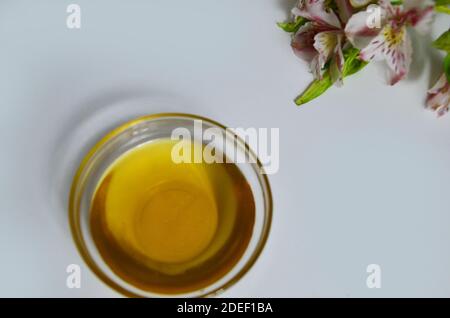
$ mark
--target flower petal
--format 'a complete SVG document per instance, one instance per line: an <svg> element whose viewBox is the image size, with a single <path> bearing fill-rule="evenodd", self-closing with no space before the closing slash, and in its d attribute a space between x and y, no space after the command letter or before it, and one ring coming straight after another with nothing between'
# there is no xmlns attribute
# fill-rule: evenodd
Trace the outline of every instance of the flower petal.
<svg viewBox="0 0 450 318"><path fill-rule="evenodd" d="M449 107L447 102L447 106L442 106L437 109L438 118L439 117L441 117L446 114L449 110Z"/></svg>
<svg viewBox="0 0 450 318"><path fill-rule="evenodd" d="M301 27L293 37L291 44L294 52L298 57L307 62L311 62L313 58L318 54L313 45L314 43L314 37L317 32L312 23L308 22Z"/></svg>
<svg viewBox="0 0 450 318"><path fill-rule="evenodd" d="M335 13L331 10L326 8L325 4L325 0L303 0L291 11L295 17L300 16L321 25L339 29L342 27L340 22L338 18Z"/></svg>
<svg viewBox="0 0 450 318"><path fill-rule="evenodd" d="M314 38L314 47L319 54L319 62L321 70L331 57L334 52L339 40L340 33L336 31L325 31L316 34Z"/></svg>
<svg viewBox="0 0 450 318"><path fill-rule="evenodd" d="M440 117L446 114L449 110L449 99L448 94L438 93L439 94L432 95L427 98L426 107L428 109L432 111L436 111L438 116L439 117Z"/></svg>
<svg viewBox="0 0 450 318"><path fill-rule="evenodd" d="M402 6L398 5L393 6L391 2L391 0L379 0L378 3L379 5L389 18L397 14L402 10ZM421 0L420 0L418 1L423 1Z"/></svg>
<svg viewBox="0 0 450 318"><path fill-rule="evenodd" d="M448 85L447 79L445 74L442 74L438 80L433 86L433 87L428 90L428 93L431 94L436 94L440 91L444 89L445 89L446 85Z"/></svg>
<svg viewBox="0 0 450 318"><path fill-rule="evenodd" d="M319 55L316 55L313 59L310 64L310 70L313 75L315 79L321 79L322 77L322 68L319 61Z"/></svg>
<svg viewBox="0 0 450 318"><path fill-rule="evenodd" d="M441 117L449 111L450 103L450 83L448 83L447 79L445 74L442 75L432 88L428 91L428 95L426 103L426 108L437 112L438 116Z"/></svg>
<svg viewBox="0 0 450 318"><path fill-rule="evenodd" d="M395 85L399 81L403 79L408 74L412 58L412 46L410 38L408 35L405 27L402 28L403 31L397 31L399 35L403 32L403 37L397 45L387 42L389 43L386 49L383 53L385 55L387 63L391 71L390 80L390 85Z"/></svg>
<svg viewBox="0 0 450 318"><path fill-rule="evenodd" d="M426 3L427 1L429 5L429 1L419 0L403 0L403 9L407 11L409 10L416 9L420 8L428 4Z"/></svg>
<svg viewBox="0 0 450 318"><path fill-rule="evenodd" d="M392 86L405 77L409 71L409 69L411 62L412 51L411 42L406 30L405 26L394 29L390 25L386 25L382 30L378 36L374 38L368 46L361 51L360 58L365 61L378 60L386 60L388 66L390 71L390 78L389 82Z"/></svg>
<svg viewBox="0 0 450 318"><path fill-rule="evenodd" d="M345 28L345 33L350 42L357 48L361 49L367 46L374 37L379 33L381 29L381 24L379 28L373 26L372 24L368 23L372 17L374 13L369 11L361 11L351 16L351 18L349 19Z"/></svg>
<svg viewBox="0 0 450 318"><path fill-rule="evenodd" d="M338 11L339 17L343 23L346 23L352 15L353 11L353 7L351 5L349 0L335 0Z"/></svg>
<svg viewBox="0 0 450 318"><path fill-rule="evenodd" d="M336 45L334 53L332 59L330 63L330 68L329 70L331 79L333 83L337 86L342 86L343 84L343 76L344 58L341 43L342 39L340 36L338 39L338 44Z"/></svg>
<svg viewBox="0 0 450 318"><path fill-rule="evenodd" d="M362 49L359 56L361 60L368 62L373 60L376 61L382 60L384 59L384 55L382 52L386 45L386 44L383 33L381 31L380 34L375 37L369 44L369 45Z"/></svg>
<svg viewBox="0 0 450 318"><path fill-rule="evenodd" d="M411 13L414 12L411 16L410 22L413 27L421 34L424 35L429 33L431 29L431 25L433 21L435 15L433 6L429 6L422 10L418 10L410 11Z"/></svg>

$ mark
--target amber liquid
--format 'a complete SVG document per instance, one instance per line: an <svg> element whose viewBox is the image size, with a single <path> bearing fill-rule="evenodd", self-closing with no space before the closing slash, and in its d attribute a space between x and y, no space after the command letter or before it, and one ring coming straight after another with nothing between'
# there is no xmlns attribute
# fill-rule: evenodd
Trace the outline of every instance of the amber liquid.
<svg viewBox="0 0 450 318"><path fill-rule="evenodd" d="M228 163L174 163L171 156L172 149L176 142L168 139L148 143L129 151L117 159L103 175L93 197L90 223L93 239L103 259L114 272L125 281L143 290L157 293L170 294L187 293L210 285L226 274L239 261L251 238L255 217L255 204L250 186L236 165Z"/></svg>

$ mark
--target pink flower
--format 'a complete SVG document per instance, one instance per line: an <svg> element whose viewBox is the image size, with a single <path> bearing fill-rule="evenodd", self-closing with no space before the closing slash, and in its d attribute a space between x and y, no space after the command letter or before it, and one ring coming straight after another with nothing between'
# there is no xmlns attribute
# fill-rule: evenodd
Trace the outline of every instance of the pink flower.
<svg viewBox="0 0 450 318"><path fill-rule="evenodd" d="M297 6L292 11L295 17L302 17L308 20L297 32L293 37L291 45L296 55L310 64L311 71L316 78L322 78L322 70L329 61L331 79L335 82L342 83L342 72L344 61L342 50L343 43L345 39L343 25L340 19L333 11L325 6L325 0L300 0ZM347 0L340 0L339 2L344 2Z"/></svg>
<svg viewBox="0 0 450 318"><path fill-rule="evenodd" d="M392 5L389 0L380 0L378 9L380 14L379 21L379 26L371 26L368 22L373 18L377 11L362 11L353 15L349 20L345 28L345 33L351 43L356 47L361 49L360 58L365 61L378 60L386 60L390 73L390 84L393 85L405 77L409 71L411 62L412 52L411 41L406 28L410 26L422 33L426 33L433 17L433 5L423 7L424 0L404 0L402 5Z"/></svg>
<svg viewBox="0 0 450 318"><path fill-rule="evenodd" d="M432 88L428 91L428 95L426 104L427 108L433 111L436 111L439 117L444 115L449 111L450 103L450 85L445 74L442 75Z"/></svg>

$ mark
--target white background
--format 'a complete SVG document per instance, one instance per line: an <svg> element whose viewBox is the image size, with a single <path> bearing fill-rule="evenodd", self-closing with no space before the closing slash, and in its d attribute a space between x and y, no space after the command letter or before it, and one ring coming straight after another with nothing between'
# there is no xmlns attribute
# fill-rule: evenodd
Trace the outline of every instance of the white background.
<svg viewBox="0 0 450 318"><path fill-rule="evenodd" d="M71 177L82 154L108 129L136 115L171 111L188 112L210 117L230 127L280 127L280 171L270 177L275 203L273 226L266 248L251 272L223 296L240 297L275 296L315 297L450 296L450 116L440 119L422 108L426 90L439 74L440 55L427 47L429 39L416 42L415 60L410 78L393 88L385 85L382 68L373 66L347 80L344 89L333 88L318 100L298 109L291 100L312 80L306 66L291 53L288 37L274 24L285 19L294 1L274 0L163 1L77 0L82 9L82 30L66 29L66 8L70 1L52 0L2 0L0 4L0 121L1 145L0 168L0 296L91 297L118 296L89 272L78 255L69 232L66 206ZM72 263L82 264L82 289L66 288L66 266ZM373 262L382 267L382 289L366 288L366 266ZM441 17L433 34L437 35L448 27L448 17Z"/></svg>

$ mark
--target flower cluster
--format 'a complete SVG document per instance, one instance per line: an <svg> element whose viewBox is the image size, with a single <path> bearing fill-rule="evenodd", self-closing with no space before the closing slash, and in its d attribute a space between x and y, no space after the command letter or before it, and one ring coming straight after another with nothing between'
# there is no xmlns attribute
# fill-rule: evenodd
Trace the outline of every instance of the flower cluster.
<svg viewBox="0 0 450 318"><path fill-rule="evenodd" d="M365 65L372 61L384 61L388 72L388 84L394 85L406 77L410 68L412 57L412 48L409 29L414 29L421 35L427 34L436 12L450 13L450 0L437 0L433 2L425 0L382 0L378 1L364 0L300 0L292 12L292 21L278 24L282 29L292 34L291 46L294 52L298 57L307 62L314 77L313 83L295 100L298 105L304 104L319 96L334 84L338 86L342 86L344 77L351 75L363 69ZM450 50L450 31L446 31L439 39L434 42L436 47L447 52L447 56L444 60L444 73L433 88L428 91L427 107L441 115L448 111L450 98Z"/></svg>

